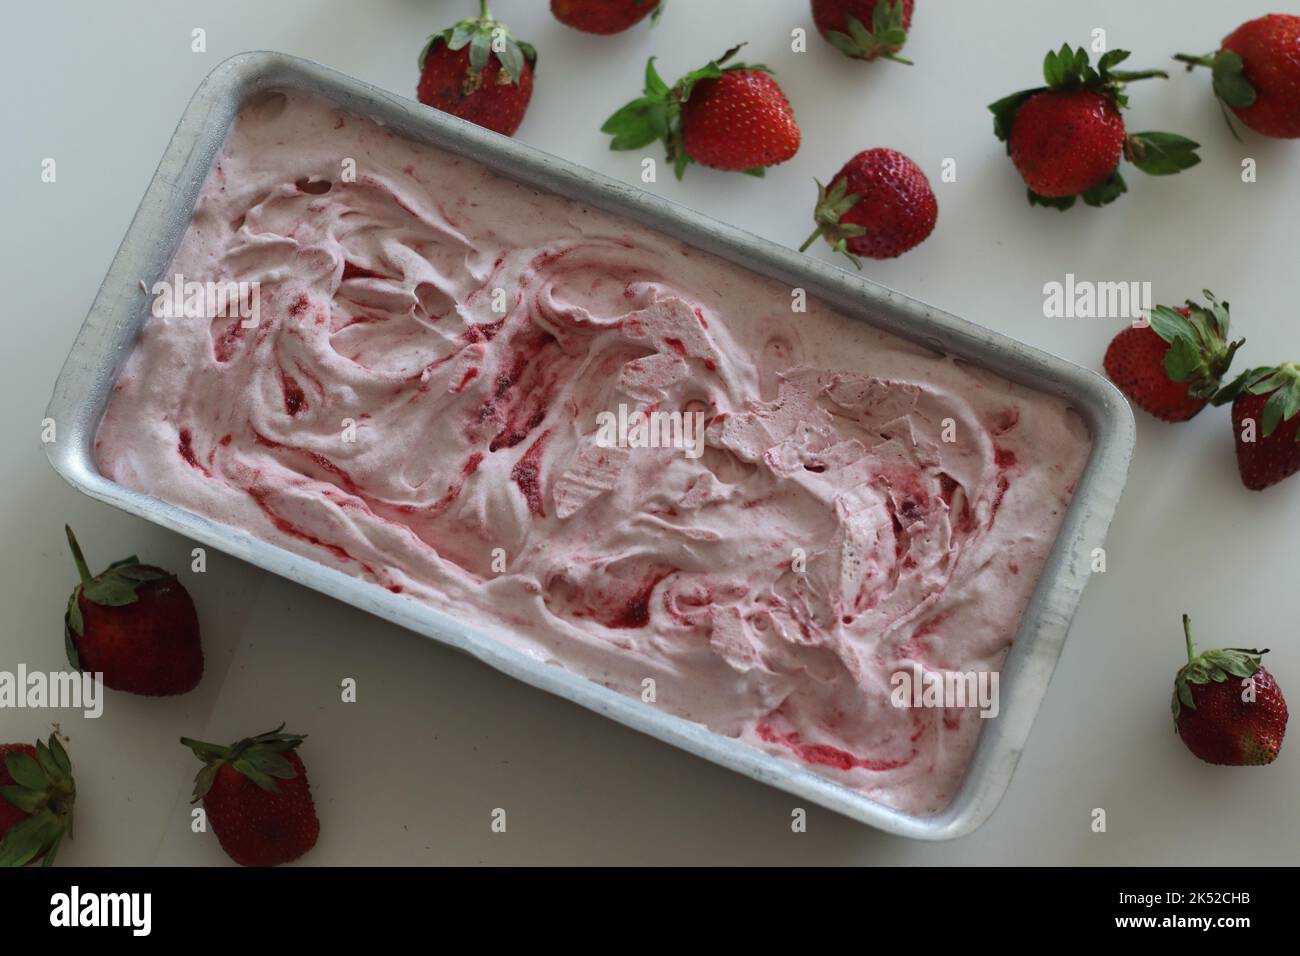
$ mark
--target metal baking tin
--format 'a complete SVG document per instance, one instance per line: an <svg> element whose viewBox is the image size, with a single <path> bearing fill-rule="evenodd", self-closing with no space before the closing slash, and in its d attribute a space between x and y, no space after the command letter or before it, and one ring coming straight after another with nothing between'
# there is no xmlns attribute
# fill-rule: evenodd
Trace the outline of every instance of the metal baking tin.
<svg viewBox="0 0 1300 956"><path fill-rule="evenodd" d="M729 226L638 188L611 179L309 61L269 51L236 55L216 67L192 96L56 382L47 415L58 424L58 441L45 446L54 469L83 493L470 654L500 671L708 760L884 831L914 838L941 840L968 834L989 817L1007 787L1060 654L1070 622L1090 573L1090 552L1101 545L1123 488L1135 439L1134 416L1120 393L1095 373L943 312L847 272ZM472 159L507 177L625 217L820 298L846 314L901 337L977 364L1023 385L1065 398L1082 416L1093 434L1093 450L1001 675L1001 714L984 725L959 793L942 813L926 817L904 814L806 769L502 646L431 607L109 480L98 473L92 454L93 439L112 387L150 311L142 287L166 275L200 190L240 107L251 96L277 89L306 90L408 137Z"/></svg>

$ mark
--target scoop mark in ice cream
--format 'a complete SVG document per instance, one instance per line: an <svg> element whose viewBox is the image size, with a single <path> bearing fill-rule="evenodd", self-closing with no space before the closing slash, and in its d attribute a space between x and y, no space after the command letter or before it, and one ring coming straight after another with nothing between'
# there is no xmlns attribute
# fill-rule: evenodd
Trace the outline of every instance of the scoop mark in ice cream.
<svg viewBox="0 0 1300 956"><path fill-rule="evenodd" d="M981 725L977 714L891 707L889 675L903 667L968 672L1000 669L1091 446L1083 422L1060 401L895 339L808 300L806 314L790 314L789 289L631 223L500 178L472 162L417 144L298 93L285 93L282 110L245 110L230 135L171 268L196 278L261 282L262 324L246 332L225 322L151 317L122 374L97 435L96 458L104 475L439 608L515 649L635 697L653 679L656 705L916 814L940 811L955 793ZM618 409L704 414L704 447L697 458L670 447L601 447L596 416ZM333 181L341 157L357 158L356 181ZM940 440L945 421L955 423L956 442Z"/></svg>

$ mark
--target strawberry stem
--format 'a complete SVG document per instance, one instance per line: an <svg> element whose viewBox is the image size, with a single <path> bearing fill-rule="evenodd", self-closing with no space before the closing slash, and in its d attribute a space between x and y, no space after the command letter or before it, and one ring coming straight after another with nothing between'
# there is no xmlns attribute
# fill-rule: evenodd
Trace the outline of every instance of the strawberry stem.
<svg viewBox="0 0 1300 956"><path fill-rule="evenodd" d="M1195 655L1190 626L1190 616L1183 613L1182 617L1189 663L1195 659Z"/></svg>
<svg viewBox="0 0 1300 956"><path fill-rule="evenodd" d="M1186 63L1189 71L1198 66L1202 66L1210 68L1214 67L1214 56L1199 56L1184 54L1178 54L1173 57L1176 61Z"/></svg>
<svg viewBox="0 0 1300 956"><path fill-rule="evenodd" d="M1110 74L1117 79L1124 83L1151 78L1168 78L1168 72L1161 70L1146 70L1144 71L1114 71Z"/></svg>
<svg viewBox="0 0 1300 956"><path fill-rule="evenodd" d="M65 524L65 531L77 568L82 585L88 584L93 578L71 527Z"/></svg>
<svg viewBox="0 0 1300 956"><path fill-rule="evenodd" d="M490 12L488 6L488 0L480 0L480 20L490 20L491 18Z"/></svg>
<svg viewBox="0 0 1300 956"><path fill-rule="evenodd" d="M799 248L798 252L806 252L817 239L823 235L823 229L820 225L807 239Z"/></svg>

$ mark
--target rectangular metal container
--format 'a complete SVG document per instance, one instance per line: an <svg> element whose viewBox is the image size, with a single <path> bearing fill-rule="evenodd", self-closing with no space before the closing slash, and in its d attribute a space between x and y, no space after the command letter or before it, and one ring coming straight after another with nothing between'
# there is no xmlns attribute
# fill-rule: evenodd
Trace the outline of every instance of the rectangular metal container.
<svg viewBox="0 0 1300 956"><path fill-rule="evenodd" d="M1007 787L1061 651L1072 616L1089 576L1092 550L1102 544L1125 480L1135 438L1133 415L1120 393L1094 373L846 272L701 215L691 210L306 60L269 52L250 52L227 59L204 80L184 113L56 383L47 415L57 423L58 441L45 446L54 469L77 490L474 656L506 674L745 775L882 830L914 838L949 839L969 833L989 817ZM1093 451L1001 674L1001 715L986 722L959 793L945 811L927 818L900 813L815 773L502 646L432 608L109 480L97 472L91 445L113 385L149 313L149 298L139 287L164 277L191 216L193 205L240 106L250 97L276 88L308 91L418 141L473 159L505 177L620 215L820 298L852 318L991 370L1015 382L1062 397L1079 412L1092 432Z"/></svg>

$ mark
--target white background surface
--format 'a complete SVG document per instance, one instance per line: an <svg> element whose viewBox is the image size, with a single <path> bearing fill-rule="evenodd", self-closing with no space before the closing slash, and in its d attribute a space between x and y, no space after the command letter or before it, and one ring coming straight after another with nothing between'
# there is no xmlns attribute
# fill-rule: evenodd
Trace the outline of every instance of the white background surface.
<svg viewBox="0 0 1300 956"><path fill-rule="evenodd" d="M484 666L319 595L213 552L205 577L187 579L200 611L208 670L198 691L174 700L148 700L110 692L101 720L59 713L78 772L77 838L60 851L65 864L226 863L213 835L189 833L187 796L197 761L175 741L181 733L224 742L278 725L311 735L303 750L322 823L321 841L304 863L1296 863L1300 858L1300 739L1269 768L1223 769L1199 764L1175 738L1168 709L1172 677L1183 655L1178 614L1189 611L1205 644L1273 647L1266 663L1300 706L1300 636L1295 625L1300 478L1259 494L1238 484L1226 409L1178 427L1140 416L1137 459L1108 544L1109 570L1091 583L1009 794L991 821L971 838L935 846L889 837L810 806L807 834L789 831L795 800L504 678ZM805 0L671 0L662 22L610 38L585 37L554 22L542 0L495 0L494 11L541 51L541 72L519 139L629 182L639 177L639 154L610 154L599 123L640 89L644 60L653 53L670 79L747 38L746 58L773 66L805 134L798 157L759 180L693 168L684 183L660 181L658 192L775 241L797 245L809 231L814 184L863 147L890 146L908 153L931 175L941 207L936 233L914 253L866 270L876 280L1095 369L1119 322L1043 318L1043 284L1071 273L1090 280L1151 280L1157 302L1175 303L1207 286L1232 301L1237 330L1250 338L1239 366L1300 359L1300 143L1229 137L1204 72L1133 85L1129 128L1179 131L1203 143L1203 165L1169 180L1126 171L1131 193L1106 209L1034 210L992 130L986 103L1039 82L1044 51L1106 28L1111 46L1135 51L1129 67L1169 66L1173 52L1209 52L1238 22L1266 12L1300 12L1297 2L1000 0L920 0L906 53L917 66L849 62L812 33L807 54L790 52L790 30L812 27ZM471 1L37 2L7 4L0 187L4 197L4 343L0 350L0 539L0 670L63 668L61 613L76 576L61 531L71 522L96 568L129 553L178 570L188 567L189 542L77 495L51 472L37 436L58 370L187 100L204 75L230 53L269 48L310 58L410 96L423 40L475 6ZM28 741L48 731L49 712L0 710L0 739ZM359 703L339 702L342 677L358 679ZM1242 156L1258 160L1258 183L1240 182ZM489 832L493 807L509 811L507 834ZM42 158L58 160L58 183L40 182ZM190 52L192 28L207 29L208 52ZM1092 808L1108 811L1107 833L1090 832ZM938 181L944 158L957 159L957 182Z"/></svg>

